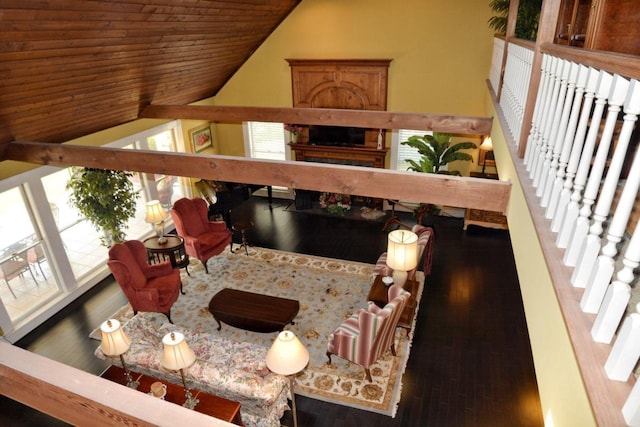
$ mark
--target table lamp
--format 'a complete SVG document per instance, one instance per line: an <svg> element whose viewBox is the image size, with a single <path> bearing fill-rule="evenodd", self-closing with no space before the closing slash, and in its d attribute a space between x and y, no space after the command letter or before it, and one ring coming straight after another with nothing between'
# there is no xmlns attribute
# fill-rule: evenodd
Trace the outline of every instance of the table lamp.
<svg viewBox="0 0 640 427"><path fill-rule="evenodd" d="M186 400L182 406L189 409L194 409L199 402L199 400L193 397L185 379L184 370L190 367L195 362L196 357L193 351L188 345L182 333L176 332L172 332L165 335L162 340L163 344L163 354L161 363L164 368L180 372L185 392Z"/></svg>
<svg viewBox="0 0 640 427"><path fill-rule="evenodd" d="M266 358L266 366L273 372L282 375L288 376L290 383L292 406L294 423L294 427L297 427L297 414L295 401L294 384L294 375L304 369L307 365L309 361L309 353L292 331L281 331L277 337L268 352Z"/></svg>
<svg viewBox="0 0 640 427"><path fill-rule="evenodd" d="M119 356L127 379L127 386L136 390L139 385L139 382L133 380L124 360L123 354L130 348L131 343L130 339L123 330L119 321L115 319L109 319L101 324L101 337L102 335L101 348L102 352L107 356Z"/></svg>
<svg viewBox="0 0 640 427"><path fill-rule="evenodd" d="M414 269L417 265L417 244L418 238L417 234L407 230L394 230L388 234L387 265L394 270L392 276L395 284L402 287L407 279L408 271Z"/></svg>
<svg viewBox="0 0 640 427"><path fill-rule="evenodd" d="M166 244L167 240L164 236L164 221L167 217L167 213L161 204L159 200L153 200L146 203L146 211L145 222L154 224L156 231L158 235L158 244L162 245Z"/></svg>
<svg viewBox="0 0 640 427"><path fill-rule="evenodd" d="M491 137L486 137L480 146L479 149L486 152L483 158L482 165L482 173L484 176L487 159L488 152L492 152L493 150L492 142Z"/></svg>

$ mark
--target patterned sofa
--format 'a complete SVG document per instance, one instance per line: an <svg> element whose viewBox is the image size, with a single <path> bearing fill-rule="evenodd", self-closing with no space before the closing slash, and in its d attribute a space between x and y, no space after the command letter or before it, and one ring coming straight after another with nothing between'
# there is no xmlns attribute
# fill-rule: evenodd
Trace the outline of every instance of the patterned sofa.
<svg viewBox="0 0 640 427"><path fill-rule="evenodd" d="M268 349L254 344L229 340L208 334L198 334L166 322L158 329L141 316L135 316L122 327L132 340L132 344L125 356L125 362L131 370L152 376L158 379L182 385L180 374L163 368L160 363L162 355L162 336L175 330L181 332L196 355L197 360L185 373L186 379L193 388L235 401L240 403L242 420L247 426L270 427L280 426L279 420L288 408L289 386L286 377L272 373L266 366L265 360ZM120 359L104 356L99 345L94 355L120 366Z"/></svg>

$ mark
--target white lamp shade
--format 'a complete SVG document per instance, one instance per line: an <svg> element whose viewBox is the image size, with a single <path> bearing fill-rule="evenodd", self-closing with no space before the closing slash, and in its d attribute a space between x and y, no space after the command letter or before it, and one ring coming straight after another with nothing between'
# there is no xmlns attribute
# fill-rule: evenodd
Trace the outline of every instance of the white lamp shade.
<svg viewBox="0 0 640 427"><path fill-rule="evenodd" d="M387 262L386 260L388 266L395 270L408 271L416 267L418 262L417 255L417 246L418 236L413 232L406 230L394 230L388 234Z"/></svg>
<svg viewBox="0 0 640 427"><path fill-rule="evenodd" d="M163 338L163 355L161 363L163 367L169 370L178 370L190 367L195 362L196 357L192 349L188 345L184 337L184 335L178 332L172 332L167 334Z"/></svg>
<svg viewBox="0 0 640 427"><path fill-rule="evenodd" d="M300 372L306 367L309 361L309 352L291 331L281 331L269 350L266 357L266 364L269 369L277 374L286 375L291 375Z"/></svg>
<svg viewBox="0 0 640 427"><path fill-rule="evenodd" d="M101 349L104 354L108 356L117 356L123 354L130 348L131 340L122 329L119 321L115 319L109 319L100 325L102 339L101 344Z"/></svg>
<svg viewBox="0 0 640 427"><path fill-rule="evenodd" d="M491 137L486 137L480 146L479 148L482 150L487 151L491 151L493 150L492 141Z"/></svg>
<svg viewBox="0 0 640 427"><path fill-rule="evenodd" d="M167 215L166 211L162 206L159 200L153 200L146 203L146 211L145 222L150 223L157 224L155 223L160 223L166 219Z"/></svg>

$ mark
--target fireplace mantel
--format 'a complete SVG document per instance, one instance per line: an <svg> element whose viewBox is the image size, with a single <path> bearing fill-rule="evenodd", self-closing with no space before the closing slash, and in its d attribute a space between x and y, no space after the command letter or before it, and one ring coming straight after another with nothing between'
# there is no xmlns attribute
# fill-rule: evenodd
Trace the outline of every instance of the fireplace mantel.
<svg viewBox="0 0 640 427"><path fill-rule="evenodd" d="M286 59L291 67L293 106L297 108L328 108L385 111L387 104L387 92L388 70L391 59ZM384 168L386 153L384 129L366 129L365 134L365 141L363 146L325 146L309 144L308 131L305 129L300 132L297 143L289 144L295 153L295 159L299 161L308 161ZM378 148L380 132L381 134L381 148Z"/></svg>
<svg viewBox="0 0 640 427"><path fill-rule="evenodd" d="M343 147L315 145L300 143L291 143L290 146L295 153L295 159L299 161L316 162L357 166L385 168L385 158L388 150L385 148L380 149L368 147Z"/></svg>

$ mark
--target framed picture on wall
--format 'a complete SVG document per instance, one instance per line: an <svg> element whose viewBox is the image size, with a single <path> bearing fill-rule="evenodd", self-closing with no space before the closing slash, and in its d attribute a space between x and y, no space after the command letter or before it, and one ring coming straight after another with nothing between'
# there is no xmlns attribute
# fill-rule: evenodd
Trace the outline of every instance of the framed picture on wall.
<svg viewBox="0 0 640 427"><path fill-rule="evenodd" d="M213 147L212 135L211 131L210 124L206 124L199 127L190 130L190 135L194 150L197 153L207 149Z"/></svg>

